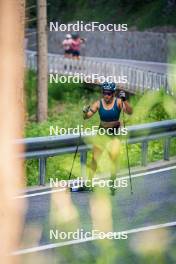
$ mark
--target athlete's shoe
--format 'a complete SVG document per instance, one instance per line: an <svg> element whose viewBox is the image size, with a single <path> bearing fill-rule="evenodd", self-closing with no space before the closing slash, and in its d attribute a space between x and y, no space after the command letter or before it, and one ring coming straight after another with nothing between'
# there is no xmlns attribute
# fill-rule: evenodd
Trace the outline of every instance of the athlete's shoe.
<svg viewBox="0 0 176 264"><path fill-rule="evenodd" d="M70 187L70 191L73 192L92 192L93 191L93 187L88 187L84 185L82 186Z"/></svg>

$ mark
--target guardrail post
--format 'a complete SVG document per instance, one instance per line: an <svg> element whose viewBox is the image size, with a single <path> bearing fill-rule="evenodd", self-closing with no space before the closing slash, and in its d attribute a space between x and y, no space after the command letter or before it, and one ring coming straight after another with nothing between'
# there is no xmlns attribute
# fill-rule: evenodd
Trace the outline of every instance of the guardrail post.
<svg viewBox="0 0 176 264"><path fill-rule="evenodd" d="M165 138L164 143L164 160L165 160L169 161L170 159L170 139L171 141L170 137L166 137L168 138Z"/></svg>
<svg viewBox="0 0 176 264"><path fill-rule="evenodd" d="M148 142L147 141L143 141L142 144L142 157L141 162L142 166L147 166L147 161L148 147Z"/></svg>
<svg viewBox="0 0 176 264"><path fill-rule="evenodd" d="M87 151L83 151L85 152L81 152L80 155L81 169L81 178L82 176L84 180L85 179L87 178L86 168L87 156Z"/></svg>
<svg viewBox="0 0 176 264"><path fill-rule="evenodd" d="M145 89L145 73L146 72L142 71L142 93L144 93Z"/></svg>
<svg viewBox="0 0 176 264"><path fill-rule="evenodd" d="M40 158L39 159L39 185L45 185L46 171L46 158L42 157Z"/></svg>

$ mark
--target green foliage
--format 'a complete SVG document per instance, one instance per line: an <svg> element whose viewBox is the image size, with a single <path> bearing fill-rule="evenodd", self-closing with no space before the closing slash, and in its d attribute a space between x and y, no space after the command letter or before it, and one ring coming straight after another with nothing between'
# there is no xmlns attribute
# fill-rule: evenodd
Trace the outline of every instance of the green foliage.
<svg viewBox="0 0 176 264"><path fill-rule="evenodd" d="M27 112L30 117L36 113L37 99L36 92L37 94L37 81L35 72L31 70L30 70L26 72L25 85L26 103Z"/></svg>
<svg viewBox="0 0 176 264"><path fill-rule="evenodd" d="M140 29L144 29L157 26L176 25L176 18L175 14L176 8L175 2L170 8L166 0L111 0L107 1L103 0L76 0L78 1L70 0L65 1L61 0L58 0L56 5L56 0L48 0L48 21L59 21L63 23L80 20L87 21L98 21L104 23L128 23L128 27L135 26ZM27 13L31 17L36 17L36 9L32 9ZM33 0L27 0L27 6L30 6L36 2ZM32 25L35 26L35 21Z"/></svg>

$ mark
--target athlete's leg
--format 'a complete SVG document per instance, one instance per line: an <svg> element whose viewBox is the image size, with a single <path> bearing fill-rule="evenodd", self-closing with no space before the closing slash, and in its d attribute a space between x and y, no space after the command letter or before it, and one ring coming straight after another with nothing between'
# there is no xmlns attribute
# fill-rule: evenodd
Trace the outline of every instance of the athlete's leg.
<svg viewBox="0 0 176 264"><path fill-rule="evenodd" d="M91 171L90 174L90 178L91 180L94 176L96 172L97 168L97 164L100 157L102 153L102 150L98 147L94 145L93 148L93 155L90 167Z"/></svg>
<svg viewBox="0 0 176 264"><path fill-rule="evenodd" d="M117 176L117 174L116 176L118 164L120 149L120 141L118 139L114 139L114 137L109 143L107 148L109 157L110 158L111 166L111 175L110 177L113 182L114 185L114 182ZM117 188L113 187L109 189L111 189L111 194L114 195L115 193L115 189Z"/></svg>

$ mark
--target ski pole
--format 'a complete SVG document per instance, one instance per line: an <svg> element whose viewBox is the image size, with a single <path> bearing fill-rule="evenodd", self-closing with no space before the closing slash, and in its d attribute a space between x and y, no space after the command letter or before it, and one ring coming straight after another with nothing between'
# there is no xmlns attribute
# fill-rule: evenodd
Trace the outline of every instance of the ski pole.
<svg viewBox="0 0 176 264"><path fill-rule="evenodd" d="M128 171L129 172L130 186L131 194L133 194L132 182L131 173L130 163L129 156L128 145L127 138L125 138L125 145L127 156ZM122 99L122 111L123 123L124 129L126 126L125 122L124 107L124 103Z"/></svg>

